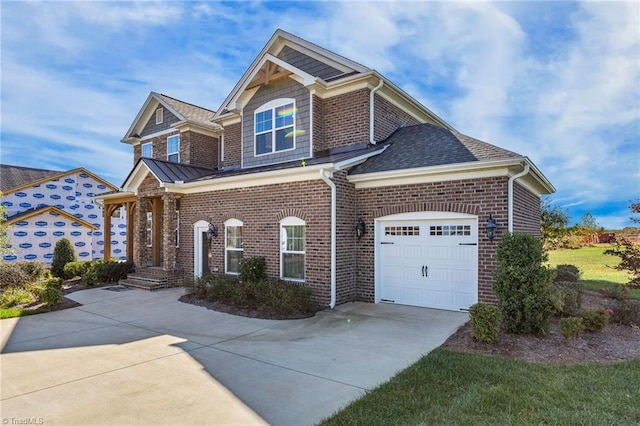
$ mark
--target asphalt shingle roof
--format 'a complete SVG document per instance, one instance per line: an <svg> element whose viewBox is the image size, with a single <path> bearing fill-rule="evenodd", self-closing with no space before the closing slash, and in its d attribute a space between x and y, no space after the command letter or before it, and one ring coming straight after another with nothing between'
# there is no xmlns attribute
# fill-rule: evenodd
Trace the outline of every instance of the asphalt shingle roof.
<svg viewBox="0 0 640 426"><path fill-rule="evenodd" d="M187 103L160 93L156 95L168 104L188 121L203 124L208 126L212 126L211 120L216 112L211 110Z"/></svg>
<svg viewBox="0 0 640 426"><path fill-rule="evenodd" d="M63 171L56 171L9 165L0 165L0 191L6 192L12 189L24 186L36 181L61 174Z"/></svg>
<svg viewBox="0 0 640 426"><path fill-rule="evenodd" d="M495 160L521 156L515 153L444 128L427 123L398 129L385 141L377 144L388 145L387 149L381 154L370 158L350 171L350 175L397 170L454 164L488 160Z"/></svg>

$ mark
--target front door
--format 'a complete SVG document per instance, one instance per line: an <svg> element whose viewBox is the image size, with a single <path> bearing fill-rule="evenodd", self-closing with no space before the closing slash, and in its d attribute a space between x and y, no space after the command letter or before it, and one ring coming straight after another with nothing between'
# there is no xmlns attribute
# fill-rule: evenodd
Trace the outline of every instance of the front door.
<svg viewBox="0 0 640 426"><path fill-rule="evenodd" d="M211 273L210 269L211 247L210 241L207 233L209 224L205 221L198 221L194 226L194 277L200 277Z"/></svg>

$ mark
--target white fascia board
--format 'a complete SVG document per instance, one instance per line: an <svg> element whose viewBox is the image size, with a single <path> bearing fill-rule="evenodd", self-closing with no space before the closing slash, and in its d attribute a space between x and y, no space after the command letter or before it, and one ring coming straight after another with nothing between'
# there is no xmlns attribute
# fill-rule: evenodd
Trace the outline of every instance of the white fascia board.
<svg viewBox="0 0 640 426"><path fill-rule="evenodd" d="M199 124L186 121L182 121L174 124L173 123L173 127L180 130L180 132L192 131L210 136L216 137L220 135L223 131L222 127L218 125L206 126Z"/></svg>
<svg viewBox="0 0 640 426"><path fill-rule="evenodd" d="M522 164L524 158L514 158L505 160L472 162L449 165L415 168L363 174L351 175L347 179L355 184L356 188L366 188L443 181L503 176L510 176L509 167L515 165Z"/></svg>
<svg viewBox="0 0 640 426"><path fill-rule="evenodd" d="M129 142L132 138L129 136L133 133L134 129L146 111L148 106L152 99L155 99L154 94L156 92L151 92L148 96L135 118L130 126L121 142L128 143L132 143Z"/></svg>
<svg viewBox="0 0 640 426"><path fill-rule="evenodd" d="M174 128L168 128L170 129L163 130L152 134L146 135L135 140L137 142L132 145L136 145L140 143L143 143L148 140L161 136L172 133L174 133L178 130Z"/></svg>
<svg viewBox="0 0 640 426"><path fill-rule="evenodd" d="M338 162L335 163L334 167L336 171L344 170L362 163L369 158L380 154L385 151L388 147L388 145L384 147L384 148L349 159Z"/></svg>
<svg viewBox="0 0 640 426"><path fill-rule="evenodd" d="M276 57L286 45L291 48L310 57L326 64L345 73L348 73L353 71L364 72L369 71L369 69L353 61L301 39L296 40L298 41L285 40L277 45L277 48L273 50L273 53Z"/></svg>
<svg viewBox="0 0 640 426"><path fill-rule="evenodd" d="M138 187L143 181L150 172L156 179L157 179L161 186L163 186L161 181L146 165L143 161L140 161L136 167L128 180L124 182L122 187L125 191L130 192L137 194Z"/></svg>
<svg viewBox="0 0 640 426"><path fill-rule="evenodd" d="M326 163L317 165L264 172L240 175L221 178L216 178L203 181L192 182L183 184L170 183L164 184L167 191L183 194L190 194L214 191L252 187L303 181L317 180L321 179L319 169L332 169L333 163Z"/></svg>
<svg viewBox="0 0 640 426"><path fill-rule="evenodd" d="M186 121L186 118L177 111L159 96L159 94L152 92L155 96L159 103L182 121Z"/></svg>
<svg viewBox="0 0 640 426"><path fill-rule="evenodd" d="M527 156L526 161L530 166L531 170L530 174L532 174L544 189L550 194L555 193L556 189L551 183L533 163Z"/></svg>
<svg viewBox="0 0 640 426"><path fill-rule="evenodd" d="M95 199L102 200L117 199L122 198L128 196L135 196L134 192L127 191L123 191L121 187L119 192L110 193L108 194L97 195L93 197Z"/></svg>

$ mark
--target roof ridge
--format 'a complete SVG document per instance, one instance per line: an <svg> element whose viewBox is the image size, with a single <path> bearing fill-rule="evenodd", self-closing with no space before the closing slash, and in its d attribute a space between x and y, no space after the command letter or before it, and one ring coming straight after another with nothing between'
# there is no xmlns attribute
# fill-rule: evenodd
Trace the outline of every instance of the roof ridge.
<svg viewBox="0 0 640 426"><path fill-rule="evenodd" d="M60 170L42 169L38 168L23 166L19 166L7 164L0 164L0 167L11 167L15 168L32 170L45 172L62 173L66 171Z"/></svg>
<svg viewBox="0 0 640 426"><path fill-rule="evenodd" d="M181 103L187 105L205 110L210 112L215 113L216 111L188 102L172 97L163 93L155 92L159 95L170 99Z"/></svg>

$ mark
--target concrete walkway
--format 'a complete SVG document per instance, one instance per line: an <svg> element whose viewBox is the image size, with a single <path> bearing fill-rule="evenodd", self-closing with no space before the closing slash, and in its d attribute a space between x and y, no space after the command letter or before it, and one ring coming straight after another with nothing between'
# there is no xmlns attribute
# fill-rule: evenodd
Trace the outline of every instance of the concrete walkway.
<svg viewBox="0 0 640 426"><path fill-rule="evenodd" d="M151 292L142 290L112 291L101 288L72 293L70 297L84 305L73 309L1 321L1 416L10 425L27 418L48 425L133 425L184 424L251 425L255 424L294 425L315 424L370 389L385 381L440 344L469 318L465 313L383 304L352 303L322 312L310 319L286 321L252 319L220 313L177 301L185 289L170 289Z"/></svg>

